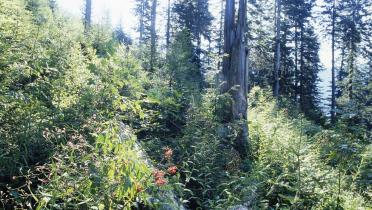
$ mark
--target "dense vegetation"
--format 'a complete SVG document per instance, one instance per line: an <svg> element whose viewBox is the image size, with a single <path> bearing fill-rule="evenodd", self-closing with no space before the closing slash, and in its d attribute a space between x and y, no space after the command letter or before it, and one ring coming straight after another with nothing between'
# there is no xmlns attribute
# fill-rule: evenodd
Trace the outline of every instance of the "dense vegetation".
<svg viewBox="0 0 372 210"><path fill-rule="evenodd" d="M91 0L85 1L84 20L63 16L54 0L0 0L0 209L346 209L372 209L371 82L371 24L370 3L366 1L344 1L336 7L333 1L325 1L321 16L328 25L332 11L338 11L340 15L333 15L336 47L342 51L332 99L331 117L320 109L318 73L322 68L319 58L319 44L312 21L314 1L265 0L239 1L237 24L234 16L230 19L232 26L242 30L241 38L231 44L224 40L222 31L228 12L218 17L219 26L214 25L208 0L180 0L168 5L166 39L162 47L155 29L157 0L136 0L135 11L139 18L140 39L136 42L124 32L121 24L113 29L110 24L95 24L91 22ZM227 78L232 72L234 61L242 56L248 60L244 69L248 80L243 85L233 84L234 78ZM248 118L236 114L236 103L244 102L248 98ZM247 142L242 142L245 126L248 134ZM234 51L236 42L243 55ZM241 94L249 90L249 94L242 101ZM273 20L273 10L281 19ZM229 48L234 56L223 54ZM244 7L249 8L243 16Z"/></svg>

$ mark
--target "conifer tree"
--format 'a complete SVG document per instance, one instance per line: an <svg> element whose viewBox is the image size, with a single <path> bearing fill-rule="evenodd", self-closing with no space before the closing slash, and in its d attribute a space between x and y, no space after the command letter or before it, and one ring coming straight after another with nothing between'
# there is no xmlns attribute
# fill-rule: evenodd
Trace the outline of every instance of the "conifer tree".
<svg viewBox="0 0 372 210"><path fill-rule="evenodd" d="M85 33L87 33L90 29L91 25L92 7L92 0L85 0L84 11L84 25Z"/></svg>
<svg viewBox="0 0 372 210"><path fill-rule="evenodd" d="M147 42L151 39L151 9L152 9L151 5L150 0L136 0L135 15L139 18L139 22L137 30L139 33L139 44L143 44Z"/></svg>
<svg viewBox="0 0 372 210"><path fill-rule="evenodd" d="M157 7L157 0L152 0L151 17L151 38L150 49L150 70L153 71L154 69L155 62L156 58L156 25Z"/></svg>
<svg viewBox="0 0 372 210"><path fill-rule="evenodd" d="M211 24L212 18L211 14L209 10L209 0L179 0L174 4L173 9L174 12L177 16L177 23L176 23L181 30L186 29L190 34L191 41L197 44L194 44L193 55L192 61L196 63L202 74L202 69L201 71L202 63L202 59L201 54L202 56L201 41L204 36L207 40L210 36L210 28L209 28Z"/></svg>
<svg viewBox="0 0 372 210"><path fill-rule="evenodd" d="M283 80L283 88L289 90L286 92L293 95L298 102L299 106L306 114L314 119L318 119L320 112L318 106L318 91L317 84L319 80L318 77L318 73L321 69L319 55L319 43L316 35L314 31L314 27L309 20L312 16L311 12L315 2L311 0L283 0L282 3L284 16L286 17L286 22L283 26L282 30L285 30L283 40L286 40L283 52L284 60L283 72L281 75L281 80Z"/></svg>
<svg viewBox="0 0 372 210"><path fill-rule="evenodd" d="M280 61L281 56L280 49L280 37L281 19L281 0L276 0L276 8L275 6L276 14L275 12L276 16L276 26L275 49L276 47L275 52L275 81L274 94L278 99L279 93L279 87L280 89L279 81Z"/></svg>
<svg viewBox="0 0 372 210"><path fill-rule="evenodd" d="M356 61L359 53L358 46L362 42L363 36L367 30L368 26L367 17L372 15L368 10L372 3L367 0L349 0L347 1L340 1L338 5L339 9L339 13L340 18L338 26L340 31L341 41L342 46L341 47L345 49L343 56L344 56L343 62L346 62L345 67L341 69L339 74L343 75L339 78L344 81L340 83L344 84L341 86L342 92L346 92L349 100L353 99L354 74L358 71ZM343 80L346 79L347 81Z"/></svg>
<svg viewBox="0 0 372 210"><path fill-rule="evenodd" d="M166 47L168 50L170 43L170 36L171 20L171 2L172 1L168 0L167 11L167 19L166 34Z"/></svg>

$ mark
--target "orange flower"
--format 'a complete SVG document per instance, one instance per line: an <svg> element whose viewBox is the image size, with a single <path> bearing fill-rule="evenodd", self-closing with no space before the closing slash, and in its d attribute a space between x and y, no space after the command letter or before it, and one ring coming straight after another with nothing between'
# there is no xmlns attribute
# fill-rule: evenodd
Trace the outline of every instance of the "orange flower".
<svg viewBox="0 0 372 210"><path fill-rule="evenodd" d="M171 148L167 147L164 149L164 158L166 159L170 159L171 158L173 154L173 150Z"/></svg>
<svg viewBox="0 0 372 210"><path fill-rule="evenodd" d="M168 168L167 171L169 174L174 175L176 174L178 169L177 166L172 166Z"/></svg>
<svg viewBox="0 0 372 210"><path fill-rule="evenodd" d="M155 179L159 179L164 177L165 173L164 172L159 170L155 170L153 173L153 177L154 175Z"/></svg>
<svg viewBox="0 0 372 210"><path fill-rule="evenodd" d="M155 182L156 185L161 186L165 185L167 182L164 178L159 178L161 179L156 179Z"/></svg>
<svg viewBox="0 0 372 210"><path fill-rule="evenodd" d="M159 186L162 186L166 184L167 182L164 178L165 172L159 170L155 170L153 173L154 178L155 180L155 184Z"/></svg>

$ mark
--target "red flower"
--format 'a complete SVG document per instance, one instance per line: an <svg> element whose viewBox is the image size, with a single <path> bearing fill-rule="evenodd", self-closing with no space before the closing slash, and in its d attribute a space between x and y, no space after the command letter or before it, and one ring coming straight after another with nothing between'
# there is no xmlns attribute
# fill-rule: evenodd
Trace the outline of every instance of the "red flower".
<svg viewBox="0 0 372 210"><path fill-rule="evenodd" d="M167 147L164 149L164 158L166 159L170 159L171 158L173 154L173 150L171 148Z"/></svg>
<svg viewBox="0 0 372 210"><path fill-rule="evenodd" d="M155 170L153 173L154 178L155 180L155 184L159 186L162 186L166 184L167 182L164 177L165 173L165 172L159 170Z"/></svg>
<svg viewBox="0 0 372 210"><path fill-rule="evenodd" d="M168 168L167 171L169 174L174 175L176 174L178 169L177 166L172 166Z"/></svg>
<svg viewBox="0 0 372 210"><path fill-rule="evenodd" d="M164 177L165 173L164 172L159 170L155 170L153 173L153 177L154 175L155 179L159 179Z"/></svg>
<svg viewBox="0 0 372 210"><path fill-rule="evenodd" d="M159 178L161 179L156 179L155 182L156 185L161 186L165 185L167 182L164 178Z"/></svg>

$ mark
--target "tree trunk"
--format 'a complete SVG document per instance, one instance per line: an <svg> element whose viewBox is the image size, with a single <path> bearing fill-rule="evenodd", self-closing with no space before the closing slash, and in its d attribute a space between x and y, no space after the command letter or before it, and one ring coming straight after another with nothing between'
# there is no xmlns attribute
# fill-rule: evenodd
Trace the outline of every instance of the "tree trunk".
<svg viewBox="0 0 372 210"><path fill-rule="evenodd" d="M166 47L168 50L170 43L170 23L171 25L170 20L171 22L170 18L171 6L170 0L168 0L167 16L167 21L166 36Z"/></svg>
<svg viewBox="0 0 372 210"><path fill-rule="evenodd" d="M236 123L239 127L238 134L234 143L235 148L240 154L243 159L248 156L248 138L247 115L247 70L247 52L245 40L244 38L247 27L246 22L247 0L239 0L239 6L237 22L235 22L235 0L227 0L226 3L225 13L224 42L224 51L227 56L224 56L222 74L224 83L221 86L222 93L229 93L232 99L232 102L229 106L230 118L225 120L229 123Z"/></svg>
<svg viewBox="0 0 372 210"><path fill-rule="evenodd" d="M144 0L141 0L141 9L140 14L141 12L140 17L140 21L139 25L140 23L139 30L139 44L141 45L143 42L144 26L144 13L145 7L144 9L145 5Z"/></svg>
<svg viewBox="0 0 372 210"><path fill-rule="evenodd" d="M155 28L156 22L156 18L157 10L156 12L157 6L157 0L153 0L152 2L151 19L151 47L150 64L150 68L152 72L154 69L156 49L156 26Z"/></svg>
<svg viewBox="0 0 372 210"><path fill-rule="evenodd" d="M196 28L197 26L196 35L195 33L197 40L196 39L197 43L196 54L197 56L197 63L200 73L201 71L201 53L202 51L201 46L202 30L201 32L200 24L197 23ZM196 8L201 8L202 6L202 0L197 0L196 4ZM200 17L200 14L197 15Z"/></svg>
<svg viewBox="0 0 372 210"><path fill-rule="evenodd" d="M331 90L332 88L331 97L331 122L334 123L336 118L336 114L335 110L336 106L336 96L335 98L336 92L335 73L335 0L333 0L332 17L332 85Z"/></svg>
<svg viewBox="0 0 372 210"><path fill-rule="evenodd" d="M349 100L353 99L353 85L354 67L354 51L352 41L350 41L349 46L349 50L348 67L348 94Z"/></svg>
<svg viewBox="0 0 372 210"><path fill-rule="evenodd" d="M297 25L295 25L295 77L294 86L295 90L294 91L294 95L295 97L294 96L295 101L298 101L298 83L299 79L298 64L298 38Z"/></svg>
<svg viewBox="0 0 372 210"><path fill-rule="evenodd" d="M304 31L303 23L300 23L300 73L300 84L299 90L300 88L299 95L300 98L299 101L300 108L303 112L304 98L304 38L304 34L303 29Z"/></svg>
<svg viewBox="0 0 372 210"><path fill-rule="evenodd" d="M353 80L354 74L356 69L354 65L355 59L356 48L354 39L353 41L351 38L349 41L349 49L348 68L348 94L349 100L352 100L354 95L353 94ZM352 17L353 25L356 26L356 16L357 10L354 5L352 12Z"/></svg>
<svg viewBox="0 0 372 210"><path fill-rule="evenodd" d="M274 96L275 96L277 100L279 96L279 87L280 89L279 80L280 62L281 55L280 48L280 38L281 20L281 0L276 0L276 11L277 9L276 16L276 48L275 57L276 55L275 64L275 81Z"/></svg>
<svg viewBox="0 0 372 210"><path fill-rule="evenodd" d="M198 68L200 69L201 67L201 50L202 52L201 47L201 33L198 33L197 36L197 47L196 52Z"/></svg>
<svg viewBox="0 0 372 210"><path fill-rule="evenodd" d="M224 28L223 30L224 24L223 26L224 16L224 11L223 13L224 7L224 0L221 0L221 4L220 9L221 12L220 17L220 21L219 36L218 53L219 56L222 56L222 50L223 34ZM218 70L220 70L221 66L221 62L219 58L218 65Z"/></svg>
<svg viewBox="0 0 372 210"><path fill-rule="evenodd" d="M342 47L341 54L341 58L340 69L339 69L337 77L338 77L338 82L341 82L343 79L344 65L345 61L344 63L345 57L345 49L346 48ZM342 88L338 88L337 93L337 97L341 97L342 93Z"/></svg>
<svg viewBox="0 0 372 210"><path fill-rule="evenodd" d="M92 0L85 0L85 6L84 21L84 25L85 33L88 33L89 29L90 31L91 23L91 18L92 4Z"/></svg>

